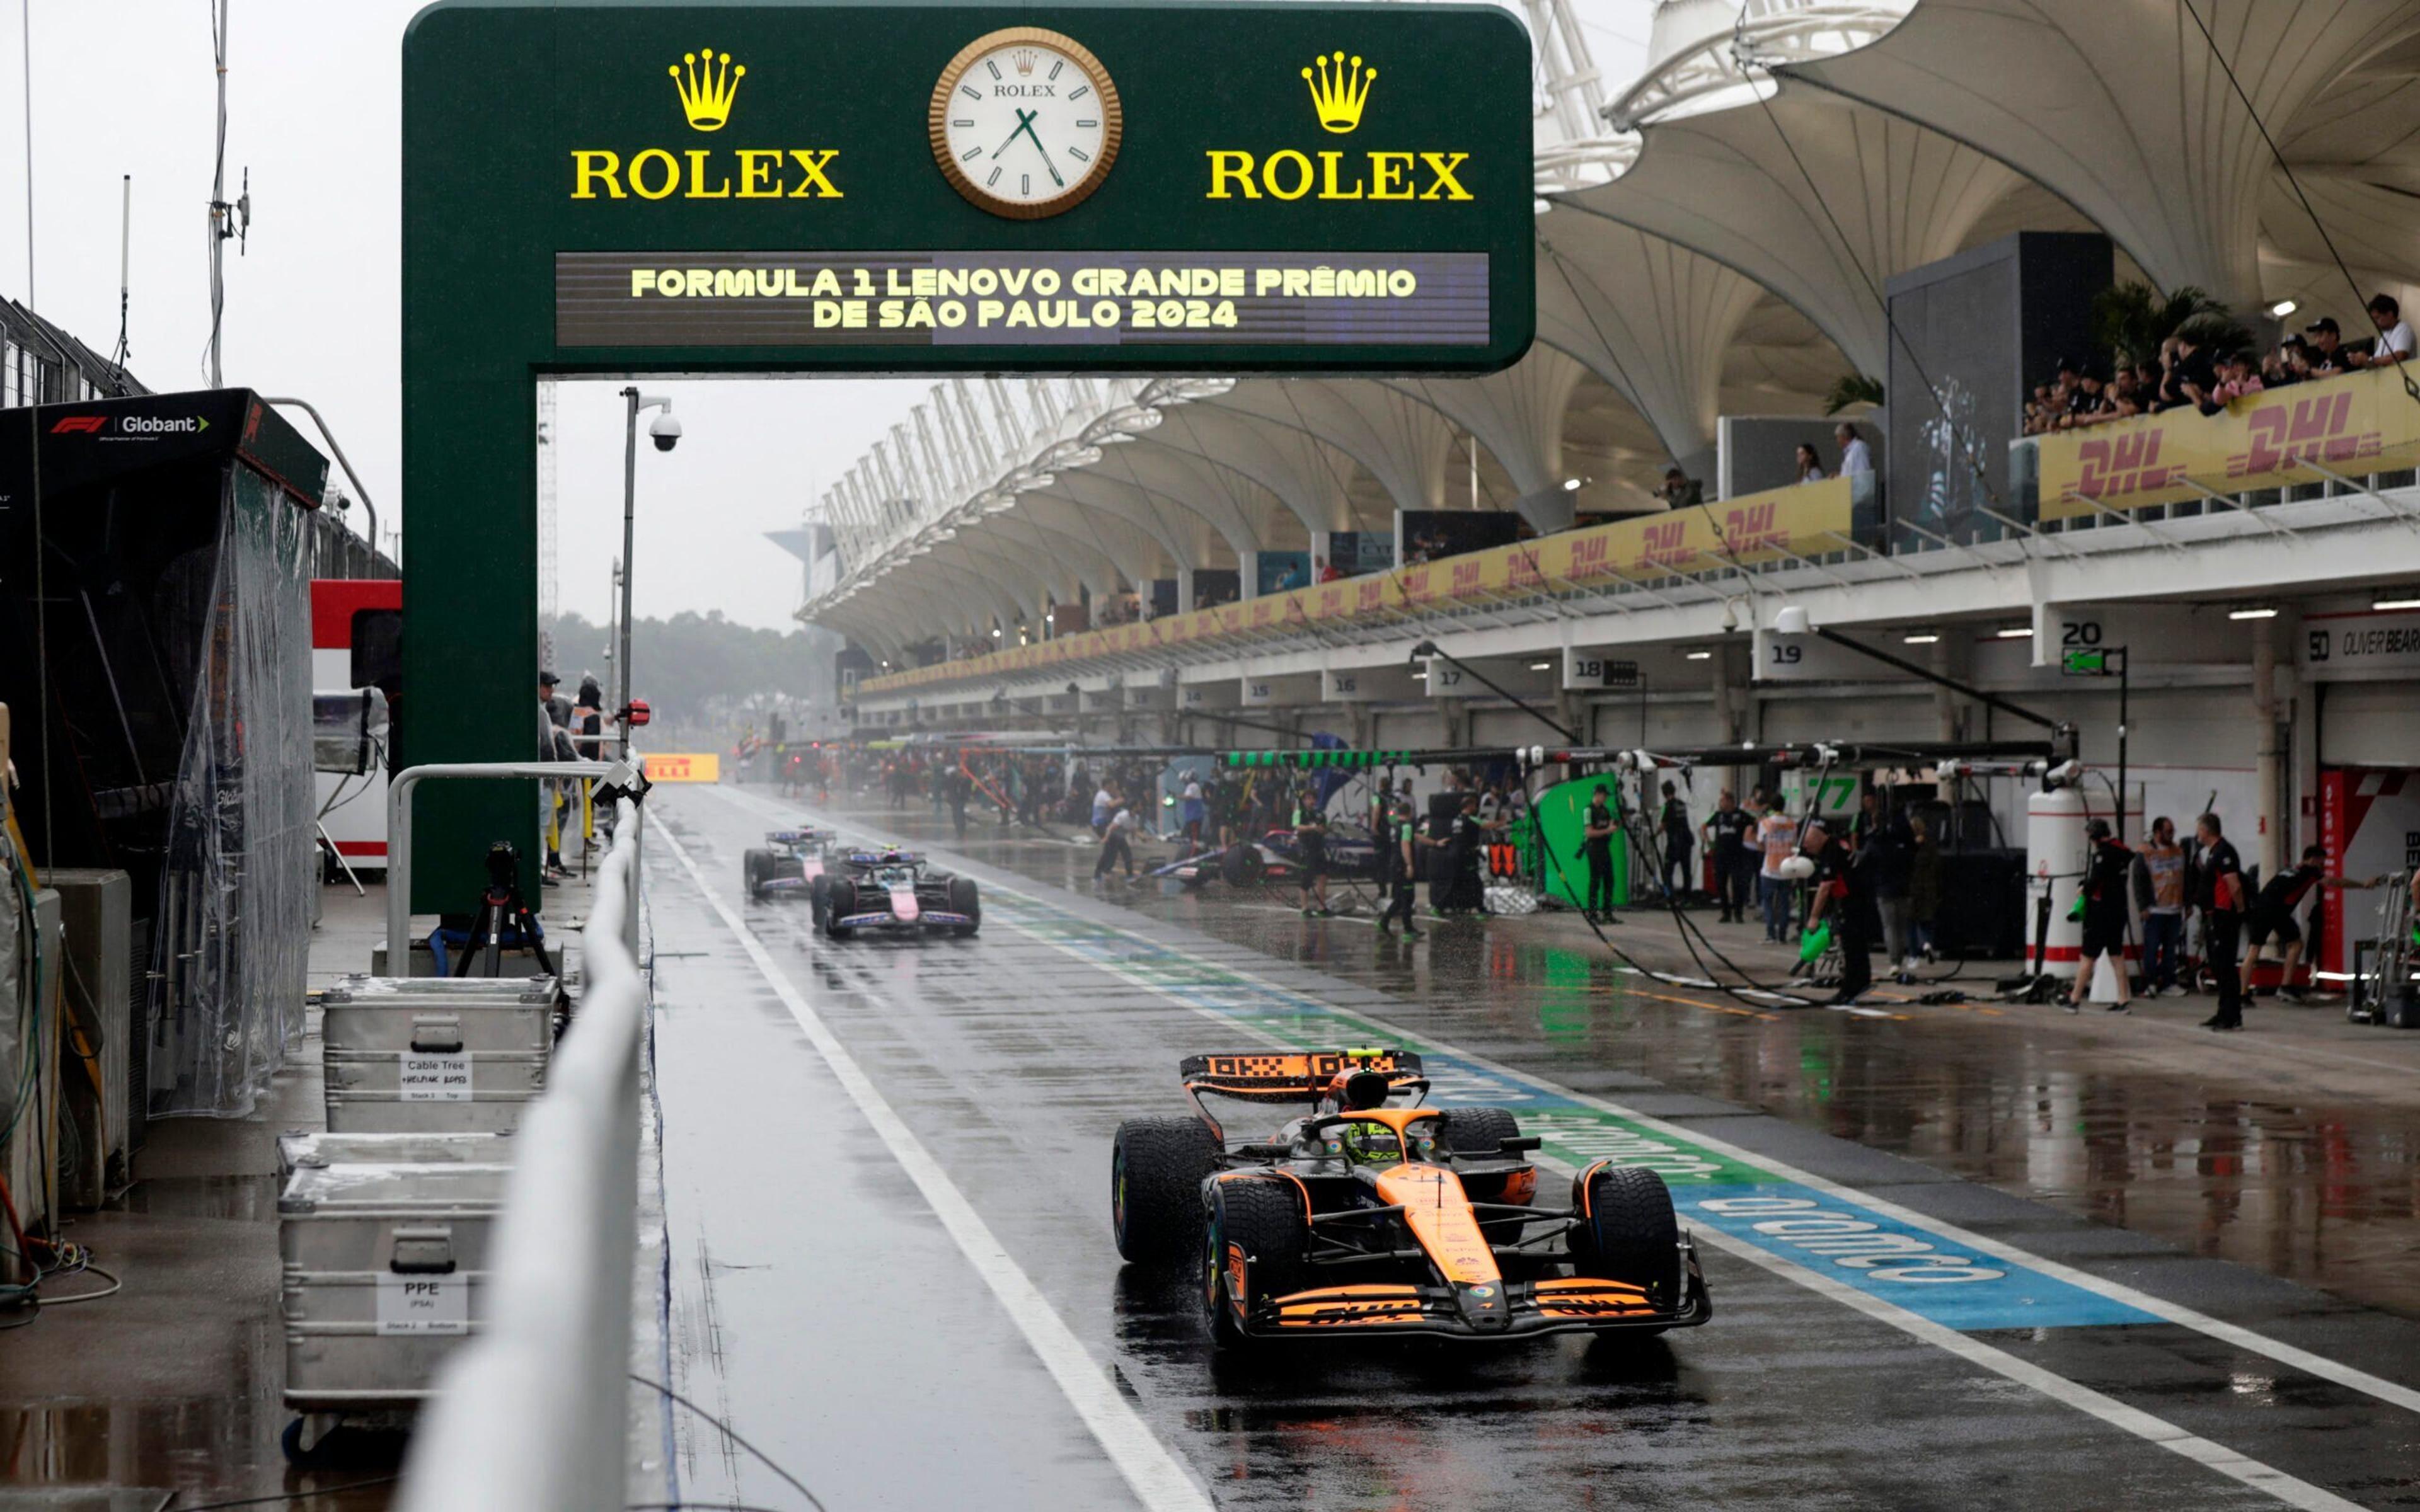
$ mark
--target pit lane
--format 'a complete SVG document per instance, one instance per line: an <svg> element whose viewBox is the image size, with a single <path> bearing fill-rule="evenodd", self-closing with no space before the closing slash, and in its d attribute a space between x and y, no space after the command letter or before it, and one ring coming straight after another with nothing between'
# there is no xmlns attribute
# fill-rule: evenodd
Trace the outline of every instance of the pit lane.
<svg viewBox="0 0 2420 1512"><path fill-rule="evenodd" d="M1142 1427L1219 1506L1669 1504L2387 1505L2412 1498L2415 1416L2358 1381L2409 1390L2410 1324L2231 1267L2214 1266L1779 1120L1748 1116L1509 1033L1477 1005L1407 998L978 865L987 905L980 939L831 944L811 933L803 906L743 901L738 853L802 810L722 788L655 796L676 844L653 855L673 1373L837 1505L925 1505L970 1495L1001 1505L1134 1505L1140 1493L973 1253L878 1135L784 996L803 1004L929 1154L942 1180ZM1125 1114L1176 1110L1176 1058L1238 1042L1301 1043L1414 1019L1422 1047L1453 1044L1440 1095L1512 1104L1568 1156L1594 1140L1668 1159L1685 1217L1706 1240L1716 1322L1664 1341L1560 1339L1497 1352L1407 1343L1220 1360L1201 1340L1185 1278L1124 1272L1106 1232L1107 1134ZM664 1460L680 1495L779 1504L776 1482L690 1425ZM1961 1319L1931 1298L1981 1286L1999 1300ZM1874 1270L1940 1271L1953 1258L1993 1278L1873 1277ZM1839 1265L1887 1251L1919 1265ZM2304 1369L2259 1344L2307 1351Z"/></svg>

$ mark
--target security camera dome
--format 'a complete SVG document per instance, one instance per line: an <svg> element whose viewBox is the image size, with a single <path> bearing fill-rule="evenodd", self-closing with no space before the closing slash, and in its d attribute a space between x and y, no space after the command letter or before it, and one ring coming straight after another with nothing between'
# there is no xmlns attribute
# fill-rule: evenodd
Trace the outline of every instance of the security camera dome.
<svg viewBox="0 0 2420 1512"><path fill-rule="evenodd" d="M649 432L658 451L669 453L675 448L682 435L681 424L675 416L668 412L659 415L651 423Z"/></svg>

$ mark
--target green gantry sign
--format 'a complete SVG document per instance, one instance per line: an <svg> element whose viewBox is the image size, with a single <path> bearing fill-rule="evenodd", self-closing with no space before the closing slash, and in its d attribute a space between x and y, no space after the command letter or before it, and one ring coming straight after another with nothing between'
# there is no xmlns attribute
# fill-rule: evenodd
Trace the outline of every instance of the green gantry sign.
<svg viewBox="0 0 2420 1512"><path fill-rule="evenodd" d="M405 583L406 762L528 758L535 748L535 380L551 375L916 372L1482 373L1526 351L1534 329L1529 41L1517 21L1494 7L1425 5L694 5L460 0L419 14L404 45L404 466L411 529ZM476 901L488 842L509 838L534 857L536 824L525 783L483 790L432 788L420 795L414 908L465 910Z"/></svg>

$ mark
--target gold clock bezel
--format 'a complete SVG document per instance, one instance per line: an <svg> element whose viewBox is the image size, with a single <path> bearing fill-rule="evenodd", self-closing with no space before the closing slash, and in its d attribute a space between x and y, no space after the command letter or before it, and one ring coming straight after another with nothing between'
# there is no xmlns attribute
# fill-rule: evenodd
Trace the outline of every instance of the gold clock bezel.
<svg viewBox="0 0 2420 1512"><path fill-rule="evenodd" d="M977 39L957 53L939 76L928 109L929 141L941 174L964 199L988 212L1007 219L1036 220L1058 215L1075 208L1097 189L1114 164L1123 136L1123 107L1117 89L1107 69L1090 50L1064 34L1044 28L1020 26L999 29ZM1101 102L1103 133L1101 152L1083 177L1049 199L1028 202L1007 201L994 194L962 172L946 138L948 102L967 70L982 56L1001 48L1018 44L1047 46L1066 54L1086 75Z"/></svg>

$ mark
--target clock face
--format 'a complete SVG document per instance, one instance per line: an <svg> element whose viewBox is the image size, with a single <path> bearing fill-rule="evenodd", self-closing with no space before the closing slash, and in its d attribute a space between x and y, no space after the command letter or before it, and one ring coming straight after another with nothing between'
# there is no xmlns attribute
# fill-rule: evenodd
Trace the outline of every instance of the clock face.
<svg viewBox="0 0 2420 1512"><path fill-rule="evenodd" d="M992 214L1032 220L1060 214L1079 203L1098 186L1113 163L1122 135L1122 109L1114 85L1095 55L1065 35L1031 26L992 32L970 44L950 62L937 83L928 116L932 145L940 169L962 195Z"/></svg>

